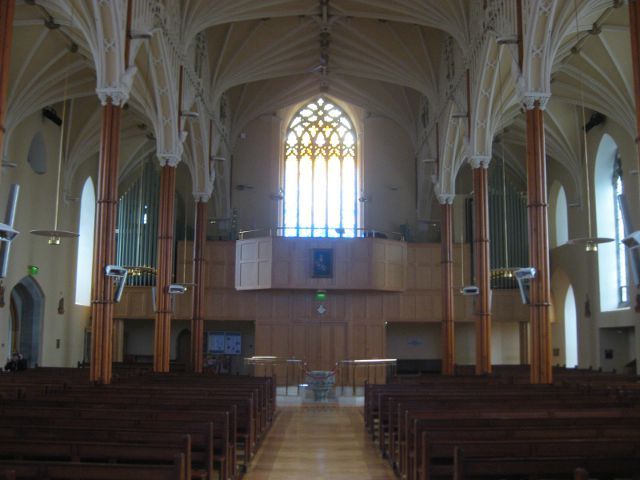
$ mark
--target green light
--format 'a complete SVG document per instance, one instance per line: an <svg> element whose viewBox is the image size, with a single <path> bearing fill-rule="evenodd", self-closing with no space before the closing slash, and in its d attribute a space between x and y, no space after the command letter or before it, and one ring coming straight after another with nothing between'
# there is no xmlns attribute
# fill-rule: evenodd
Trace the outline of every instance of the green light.
<svg viewBox="0 0 640 480"><path fill-rule="evenodd" d="M38 274L39 272L39 267L38 267L34 265L28 265L27 268L29 275L33 275L34 276Z"/></svg>
<svg viewBox="0 0 640 480"><path fill-rule="evenodd" d="M323 290L319 290L315 292L315 300L318 301L325 301L327 296L327 292Z"/></svg>

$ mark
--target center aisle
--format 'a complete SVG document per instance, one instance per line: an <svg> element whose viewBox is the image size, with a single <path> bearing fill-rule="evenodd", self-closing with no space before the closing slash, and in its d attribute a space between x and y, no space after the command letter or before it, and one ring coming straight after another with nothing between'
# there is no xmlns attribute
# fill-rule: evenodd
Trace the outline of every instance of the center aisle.
<svg viewBox="0 0 640 480"><path fill-rule="evenodd" d="M279 412L276 420L252 464L244 480L299 480L305 478L317 480L394 480L395 476L387 462L381 458L373 443L365 433L361 408L329 405L305 405L279 408Z"/></svg>

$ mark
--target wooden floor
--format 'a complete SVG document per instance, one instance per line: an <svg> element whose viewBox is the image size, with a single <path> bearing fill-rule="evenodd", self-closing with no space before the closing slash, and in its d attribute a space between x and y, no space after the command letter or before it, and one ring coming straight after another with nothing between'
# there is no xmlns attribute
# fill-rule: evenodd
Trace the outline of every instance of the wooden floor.
<svg viewBox="0 0 640 480"><path fill-rule="evenodd" d="M254 460L248 473L243 480L298 480L302 479L325 480L390 480L396 479L389 465L380 456L370 438L365 433L361 408L326 405L319 404L280 408L277 418Z"/></svg>

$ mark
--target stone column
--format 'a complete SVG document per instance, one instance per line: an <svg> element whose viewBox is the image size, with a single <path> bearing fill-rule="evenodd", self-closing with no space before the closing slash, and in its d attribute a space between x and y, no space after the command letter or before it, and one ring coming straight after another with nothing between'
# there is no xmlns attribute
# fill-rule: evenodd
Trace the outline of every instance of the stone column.
<svg viewBox="0 0 640 480"><path fill-rule="evenodd" d="M91 335L92 341L90 375L90 380L96 383L107 384L111 382L112 368L113 304L113 280L105 276L105 266L115 263L115 234L117 218L118 190L118 167L120 152L120 128L122 108L120 99L104 98L102 110L102 125L100 149L95 228L91 315Z"/></svg>
<svg viewBox="0 0 640 480"><path fill-rule="evenodd" d="M455 344L454 321L453 268L453 195L439 195L438 198L441 204L441 282L442 304L442 324L441 328L442 350L442 375L453 375L455 372Z"/></svg>
<svg viewBox="0 0 640 480"><path fill-rule="evenodd" d="M489 229L488 184L488 168L491 157L472 157L470 162L473 169L474 206L474 240L475 285L479 288L479 294L475 300L476 330L476 375L482 375L491 373L491 345L490 274Z"/></svg>
<svg viewBox="0 0 640 480"><path fill-rule="evenodd" d="M548 210L546 164L543 109L548 99L547 95L527 97L526 104L526 133L528 219L529 229L529 253L530 263L536 270L536 275L530 284L530 338L531 384L552 384L552 361L550 316L550 283L548 225Z"/></svg>
<svg viewBox="0 0 640 480"><path fill-rule="evenodd" d="M154 372L169 372L170 366L170 346L171 330L172 300L168 290L173 278L174 218L176 167L177 162L161 158L161 163L164 163L161 170L157 252L156 300L155 334L154 339Z"/></svg>
<svg viewBox="0 0 640 480"><path fill-rule="evenodd" d="M0 2L0 154L4 153L3 147L5 131L5 124L9 81L10 59L12 46L13 28L13 23L15 7L15 0L4 0Z"/></svg>
<svg viewBox="0 0 640 480"><path fill-rule="evenodd" d="M203 350L204 334L205 298L206 278L206 255L207 205L208 195L201 195L196 202L196 225L194 238L193 257L194 281L191 328L191 359L190 363L192 370L196 373L202 373L203 369Z"/></svg>

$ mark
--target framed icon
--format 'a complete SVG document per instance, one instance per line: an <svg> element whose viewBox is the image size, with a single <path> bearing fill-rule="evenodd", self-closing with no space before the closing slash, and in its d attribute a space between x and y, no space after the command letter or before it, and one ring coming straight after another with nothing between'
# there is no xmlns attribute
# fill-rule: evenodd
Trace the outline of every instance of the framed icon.
<svg viewBox="0 0 640 480"><path fill-rule="evenodd" d="M312 249L312 278L333 278L333 249Z"/></svg>

